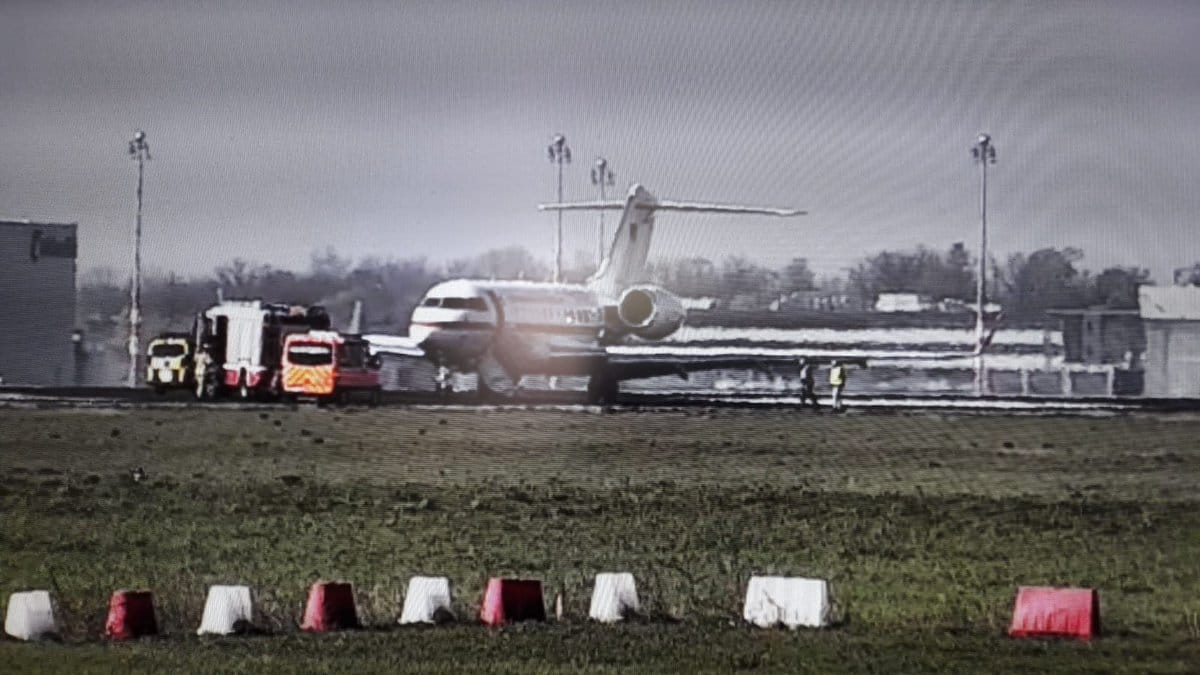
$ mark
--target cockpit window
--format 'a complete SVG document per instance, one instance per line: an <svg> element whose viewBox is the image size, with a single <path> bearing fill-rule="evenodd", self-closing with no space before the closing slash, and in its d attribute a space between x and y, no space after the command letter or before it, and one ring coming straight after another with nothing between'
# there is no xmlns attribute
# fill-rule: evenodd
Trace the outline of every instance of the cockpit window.
<svg viewBox="0 0 1200 675"><path fill-rule="evenodd" d="M480 297L457 298L451 297L438 299L442 308L477 311L487 311L488 307L485 300ZM431 298L426 300L425 306L434 306L429 302L436 299Z"/></svg>
<svg viewBox="0 0 1200 675"><path fill-rule="evenodd" d="M423 306L428 307L435 307L439 306L441 302L441 298L429 297L423 302Z"/></svg>

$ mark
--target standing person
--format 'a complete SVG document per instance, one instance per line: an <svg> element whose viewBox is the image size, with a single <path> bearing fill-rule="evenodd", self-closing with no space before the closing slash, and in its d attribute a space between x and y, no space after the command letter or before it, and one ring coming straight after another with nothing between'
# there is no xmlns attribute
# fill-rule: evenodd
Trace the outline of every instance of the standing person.
<svg viewBox="0 0 1200 675"><path fill-rule="evenodd" d="M846 370L844 365L838 360L834 360L831 365L829 380L833 390L833 411L838 412L844 410L842 399L842 395L846 381Z"/></svg>
<svg viewBox="0 0 1200 675"><path fill-rule="evenodd" d="M801 406L805 406L806 402L811 402L811 406L814 410L818 410L820 406L814 391L815 387L815 383L814 366L805 358L800 358L801 402Z"/></svg>

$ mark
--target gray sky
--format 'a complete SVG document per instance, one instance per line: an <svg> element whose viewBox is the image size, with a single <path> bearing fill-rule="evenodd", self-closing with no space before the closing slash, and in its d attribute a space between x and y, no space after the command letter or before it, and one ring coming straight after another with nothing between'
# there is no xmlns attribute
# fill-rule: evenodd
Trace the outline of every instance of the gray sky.
<svg viewBox="0 0 1200 675"><path fill-rule="evenodd" d="M994 135L1000 161L989 174L990 246L1002 255L1047 246L1081 246L1092 270L1116 263L1148 266L1160 282L1170 282L1170 269L1200 260L1195 218L1200 209L1200 3L1065 2L527 2L331 3L8 2L0 6L0 216L81 223L80 267L130 267L136 167L124 152L134 129L146 129L154 157L147 167L144 254L150 267L195 275L237 256L285 267L306 268L310 252L328 245L353 256L454 258L517 242L550 260L554 220L534 207L554 197L555 175L545 149L554 132L565 133L576 160L566 172L566 198L593 198L588 170L596 154L606 155L616 172L619 193L636 180L662 197L804 207L813 214L801 220L660 216L654 256L746 254L774 266L803 255L822 273L834 272L883 247L978 245L978 172L967 151L981 129ZM567 247L594 250L595 217L576 213L566 217Z"/></svg>

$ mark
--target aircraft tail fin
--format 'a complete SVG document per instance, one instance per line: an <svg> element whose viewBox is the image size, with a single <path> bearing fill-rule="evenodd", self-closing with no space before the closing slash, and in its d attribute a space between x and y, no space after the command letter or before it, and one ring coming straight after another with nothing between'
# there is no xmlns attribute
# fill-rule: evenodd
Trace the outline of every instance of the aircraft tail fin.
<svg viewBox="0 0 1200 675"><path fill-rule="evenodd" d="M594 275L589 280L589 285L606 298L614 300L622 290L635 283L645 280L646 262L653 233L655 211L668 211L699 213L711 213L769 215L787 217L807 214L801 210L723 204L658 200L642 186L635 184L630 189L625 201L596 201L539 205L539 210L547 211L602 210L622 210L622 216L609 252Z"/></svg>
<svg viewBox="0 0 1200 675"><path fill-rule="evenodd" d="M362 300L355 300L347 332L350 334L357 334L361 333L362 321Z"/></svg>

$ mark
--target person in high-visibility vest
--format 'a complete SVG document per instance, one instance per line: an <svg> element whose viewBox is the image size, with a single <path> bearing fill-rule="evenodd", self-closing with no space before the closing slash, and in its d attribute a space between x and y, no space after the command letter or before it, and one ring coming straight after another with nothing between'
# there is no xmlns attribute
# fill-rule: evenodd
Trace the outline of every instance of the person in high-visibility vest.
<svg viewBox="0 0 1200 675"><path fill-rule="evenodd" d="M846 382L846 371L845 367L840 361L834 360L831 365L829 378L833 393L833 411L840 411L844 409L841 398Z"/></svg>

